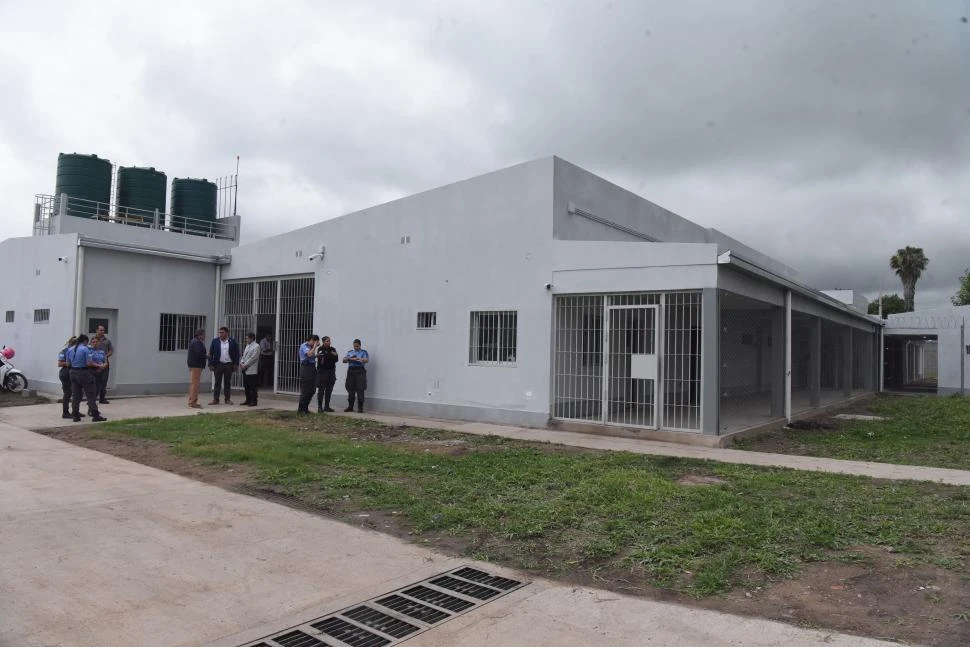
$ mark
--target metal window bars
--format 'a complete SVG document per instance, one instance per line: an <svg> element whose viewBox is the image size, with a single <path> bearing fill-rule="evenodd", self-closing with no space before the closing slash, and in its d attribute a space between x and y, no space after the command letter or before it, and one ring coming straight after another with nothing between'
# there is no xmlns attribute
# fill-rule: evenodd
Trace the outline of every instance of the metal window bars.
<svg viewBox="0 0 970 647"><path fill-rule="evenodd" d="M168 314L160 314L158 350L162 352L170 351L187 350L196 330L205 328L206 317L202 315Z"/></svg>
<svg viewBox="0 0 970 647"><path fill-rule="evenodd" d="M427 312L417 312L417 329L433 329L437 327L437 323L436 312L431 311Z"/></svg>
<svg viewBox="0 0 970 647"><path fill-rule="evenodd" d="M495 366L515 366L517 350L517 311L474 311L470 313L469 363L474 365Z"/></svg>
<svg viewBox="0 0 970 647"><path fill-rule="evenodd" d="M606 295L560 295L555 297L553 341L553 393L552 414L554 418L625 426L697 431L700 427L701 292L675 292L671 293L637 293Z"/></svg>

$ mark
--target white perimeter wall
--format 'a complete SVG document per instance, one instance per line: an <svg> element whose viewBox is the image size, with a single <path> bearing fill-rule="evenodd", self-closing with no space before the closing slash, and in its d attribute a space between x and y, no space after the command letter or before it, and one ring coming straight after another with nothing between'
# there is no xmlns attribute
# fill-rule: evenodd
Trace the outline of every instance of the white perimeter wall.
<svg viewBox="0 0 970 647"><path fill-rule="evenodd" d="M17 351L12 363L26 373L30 387L47 391L60 392L56 359L63 344L72 333L74 322L74 306L77 236L73 234L8 239L0 243L0 257L3 263L3 286L0 290L0 345L12 346ZM50 320L45 323L33 323L34 309L50 308ZM6 324L5 313L9 310L15 310L15 322ZM57 260L58 257L67 258L66 262Z"/></svg>

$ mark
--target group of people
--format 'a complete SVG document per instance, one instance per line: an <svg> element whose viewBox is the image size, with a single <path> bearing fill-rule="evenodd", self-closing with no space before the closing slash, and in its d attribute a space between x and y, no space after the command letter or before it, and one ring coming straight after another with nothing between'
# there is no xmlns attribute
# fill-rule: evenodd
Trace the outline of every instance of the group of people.
<svg viewBox="0 0 970 647"><path fill-rule="evenodd" d="M259 387L265 386L267 373L272 377L275 344L270 333L257 343L255 333L245 334L245 344L241 350L237 341L230 336L228 328L223 325L207 349L204 342L205 330L197 329L188 349L187 363L190 371L188 407L201 408L198 399L202 371L208 365L214 377L212 405L220 405L220 394L225 404L231 404L231 377L238 370L242 373L245 396L244 406L257 406ZM336 379L336 367L339 357L328 336L321 338L314 333L298 349L301 386L298 413L308 414L310 403L316 391L318 413L335 411L329 406ZM360 339L355 339L351 350L341 360L349 365L346 382L349 406L344 411L353 411L356 402L358 412L363 412L364 394L366 387L366 365L369 361L369 355L361 346Z"/></svg>
<svg viewBox="0 0 970 647"><path fill-rule="evenodd" d="M62 417L71 419L75 422L80 422L85 415L80 412L80 404L82 397L86 399L88 408L87 414L95 422L108 420L100 414L99 404L109 404L106 394L111 359L114 349L103 325L99 325L93 337L83 334L71 337L59 353L57 359L63 396L62 403Z"/></svg>

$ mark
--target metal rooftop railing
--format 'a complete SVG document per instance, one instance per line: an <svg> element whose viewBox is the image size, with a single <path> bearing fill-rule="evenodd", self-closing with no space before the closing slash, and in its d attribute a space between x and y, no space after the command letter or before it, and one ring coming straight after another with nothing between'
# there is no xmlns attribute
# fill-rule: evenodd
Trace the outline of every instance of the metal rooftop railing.
<svg viewBox="0 0 970 647"><path fill-rule="evenodd" d="M49 235L53 233L53 217L63 215L77 217L125 225L220 239L237 240L237 224L233 222L204 220L166 213L156 210L148 210L110 203L99 202L78 198L63 193L59 196L43 194L36 195L33 229L33 235Z"/></svg>

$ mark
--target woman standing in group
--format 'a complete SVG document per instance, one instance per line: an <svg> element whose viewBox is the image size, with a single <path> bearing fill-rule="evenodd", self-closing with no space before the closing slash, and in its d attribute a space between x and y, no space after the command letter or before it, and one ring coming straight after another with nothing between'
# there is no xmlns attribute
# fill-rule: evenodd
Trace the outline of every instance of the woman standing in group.
<svg viewBox="0 0 970 647"><path fill-rule="evenodd" d="M72 391L70 375L70 364L67 359L67 350L76 344L76 337L72 336L58 354L57 363L59 370L58 376L62 386L63 400L62 398L63 410L62 418L68 419L72 417L70 410Z"/></svg>
<svg viewBox="0 0 970 647"><path fill-rule="evenodd" d="M98 367L94 369L95 384L99 394L103 392L107 375L105 372L107 365L106 353L101 344L101 341L96 335L90 339L89 345L92 359Z"/></svg>
<svg viewBox="0 0 970 647"><path fill-rule="evenodd" d="M255 340L255 334L250 332L245 335L246 345L243 351L240 363L246 399L241 405L248 406L258 406L258 363L260 356L260 346Z"/></svg>

